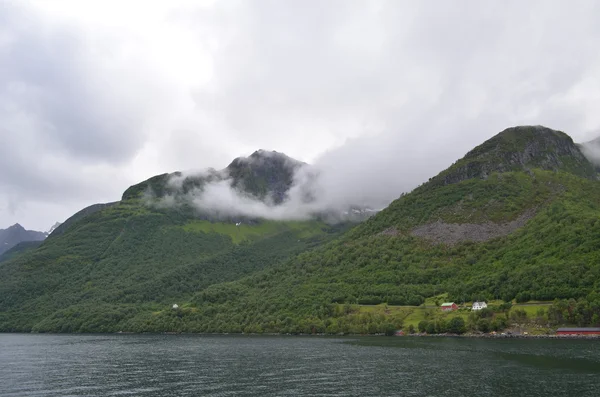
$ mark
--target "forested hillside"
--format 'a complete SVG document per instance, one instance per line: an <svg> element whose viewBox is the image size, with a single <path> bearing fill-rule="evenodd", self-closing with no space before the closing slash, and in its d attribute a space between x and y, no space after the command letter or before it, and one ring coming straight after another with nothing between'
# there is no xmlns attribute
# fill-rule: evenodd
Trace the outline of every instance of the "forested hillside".
<svg viewBox="0 0 600 397"><path fill-rule="evenodd" d="M38 241L24 241L17 244L0 254L0 262L5 261L11 259L28 251L35 249L43 243L43 239Z"/></svg>
<svg viewBox="0 0 600 397"><path fill-rule="evenodd" d="M343 226L332 227L318 222L277 222L265 221L240 225L179 218L176 213L150 210L134 203L125 202L93 214L78 222L62 234L47 241L40 247L1 264L0 299L0 326L2 330L26 331L34 328L73 332L114 330L116 324L138 312L159 310L190 299L194 292L214 283L236 279L308 249L334 236ZM75 313L77 318L69 319L67 313ZM57 324L52 323L55 317L64 320Z"/></svg>
<svg viewBox="0 0 600 397"><path fill-rule="evenodd" d="M558 298L585 299L600 288L600 185L592 168L569 137L562 133L537 127L523 127L505 131L476 149L434 179L395 201L386 209L338 239L310 252L304 253L280 266L259 272L236 282L212 286L200 291L191 299L189 308L176 314L166 311L130 321L130 329L141 330L171 329L206 331L304 332L382 332L390 326L400 327L401 319L352 316L346 304L420 305L427 297L446 292L450 300L501 299L506 301L551 300ZM503 159L515 159L511 164L497 163ZM521 133L528 139L513 139ZM539 149L531 154L531 146Z"/></svg>
<svg viewBox="0 0 600 397"><path fill-rule="evenodd" d="M0 331L17 331L41 330L67 332L106 331L119 330L121 322L141 313L159 311L175 303L188 301L194 293L214 283L235 280L317 246L347 229L347 224L328 225L318 220L302 221L272 221L243 217L215 218L214 214L201 212L188 201L182 187L165 176L159 176L128 189L121 202L94 205L75 214L55 231L39 248L18 250L8 255L0 265ZM236 159L227 171L220 174L225 181L231 180L240 193L246 193L258 197L283 197L291 184L291 174L298 163L281 154L258 152L249 159ZM168 189L171 195L178 195L179 201L167 205L162 201ZM183 179L183 184L202 184L202 177L191 176Z"/></svg>
<svg viewBox="0 0 600 397"><path fill-rule="evenodd" d="M457 302L486 299L522 302L531 300L578 299L589 309L582 324L589 324L600 317L600 305L596 292L600 287L600 183L594 168L567 134L541 127L520 127L508 129L479 146L437 176L391 203L386 209L335 239L344 226L331 227L319 222L283 222L248 220L243 224L192 217L189 208L166 209L142 204L149 185L155 196L164 196L164 175L127 191L122 202L88 215L34 251L0 265L0 329L69 332L116 331L251 332L385 332L402 326L403 317L393 313L373 315L355 312L353 304L421 305L428 298L444 293ZM282 184L262 177L253 185L253 196L279 198ZM255 186L268 186L265 195Z"/></svg>

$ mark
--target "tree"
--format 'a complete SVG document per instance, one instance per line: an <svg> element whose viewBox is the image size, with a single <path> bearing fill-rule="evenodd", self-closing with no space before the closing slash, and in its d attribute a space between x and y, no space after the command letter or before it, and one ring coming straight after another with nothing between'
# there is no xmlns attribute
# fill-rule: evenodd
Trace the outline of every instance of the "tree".
<svg viewBox="0 0 600 397"><path fill-rule="evenodd" d="M454 317L449 321L447 326L448 332L456 334L462 334L466 332L466 327L464 319L461 317Z"/></svg>
<svg viewBox="0 0 600 397"><path fill-rule="evenodd" d="M477 329L482 332L484 333L488 333L490 330L490 321L486 318L482 318L477 321Z"/></svg>
<svg viewBox="0 0 600 397"><path fill-rule="evenodd" d="M493 311L489 308L484 308L480 310L479 309L478 314L479 318L489 318L493 317Z"/></svg>
<svg viewBox="0 0 600 397"><path fill-rule="evenodd" d="M393 336L395 333L396 329L394 325L390 323L386 323L388 324L385 324L385 335L388 336Z"/></svg>
<svg viewBox="0 0 600 397"><path fill-rule="evenodd" d="M429 322L426 327L426 332L429 334L433 334L437 333L437 331L434 323L433 322Z"/></svg>

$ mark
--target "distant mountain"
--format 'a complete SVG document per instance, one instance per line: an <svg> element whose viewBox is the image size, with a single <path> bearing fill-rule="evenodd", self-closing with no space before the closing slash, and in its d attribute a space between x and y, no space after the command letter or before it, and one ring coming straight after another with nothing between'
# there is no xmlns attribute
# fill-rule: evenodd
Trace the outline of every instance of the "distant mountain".
<svg viewBox="0 0 600 397"><path fill-rule="evenodd" d="M10 249L20 242L29 241L41 241L46 238L46 234L43 232L27 230L18 223L12 226L11 226L6 229L0 229L0 254L1 254Z"/></svg>

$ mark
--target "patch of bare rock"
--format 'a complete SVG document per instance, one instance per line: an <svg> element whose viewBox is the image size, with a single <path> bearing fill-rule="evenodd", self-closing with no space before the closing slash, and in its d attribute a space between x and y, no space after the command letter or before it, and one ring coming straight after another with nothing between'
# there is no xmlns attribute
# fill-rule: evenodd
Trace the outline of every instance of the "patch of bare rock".
<svg viewBox="0 0 600 397"><path fill-rule="evenodd" d="M526 224L535 214L535 209L529 209L513 221L501 224L489 221L482 224L473 224L467 223L463 224L449 223L442 222L441 220L417 227L411 231L411 235L418 237L424 238L438 244L453 245L464 242L484 242L496 238L506 236Z"/></svg>
<svg viewBox="0 0 600 397"><path fill-rule="evenodd" d="M396 236L400 233L399 232L395 227L391 227L387 229L381 232L380 231L380 235L394 236Z"/></svg>

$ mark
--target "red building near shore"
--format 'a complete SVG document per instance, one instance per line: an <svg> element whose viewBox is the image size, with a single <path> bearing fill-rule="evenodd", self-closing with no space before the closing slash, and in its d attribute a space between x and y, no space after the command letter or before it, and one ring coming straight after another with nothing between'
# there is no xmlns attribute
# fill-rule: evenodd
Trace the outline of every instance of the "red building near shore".
<svg viewBox="0 0 600 397"><path fill-rule="evenodd" d="M584 328L560 328L556 331L556 335L600 335L600 327L588 327Z"/></svg>

